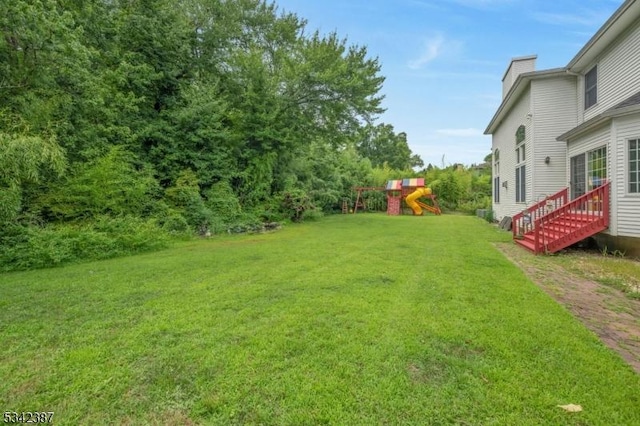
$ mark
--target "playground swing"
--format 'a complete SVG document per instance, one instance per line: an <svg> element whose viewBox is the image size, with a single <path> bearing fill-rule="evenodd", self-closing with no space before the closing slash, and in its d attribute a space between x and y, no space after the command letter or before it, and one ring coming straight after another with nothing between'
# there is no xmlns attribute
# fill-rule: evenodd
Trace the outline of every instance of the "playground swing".
<svg viewBox="0 0 640 426"><path fill-rule="evenodd" d="M412 178L410 179L392 180L388 181L385 189L387 193L387 214L392 215L398 215L402 214L402 199L412 211L414 215L422 215L424 210L439 216L441 211L436 198L431 189L425 186L424 178ZM431 205L419 200L422 198L430 200Z"/></svg>
<svg viewBox="0 0 640 426"><path fill-rule="evenodd" d="M358 209L367 210L366 198L363 194L368 191L378 191L382 190L386 191L387 199L387 215L398 215L402 214L402 200L411 209L414 215L422 215L425 210L436 215L440 215L441 211L436 196L432 193L431 189L425 186L424 178L410 178L408 179L392 180L388 181L386 187L357 187L353 188L357 193L352 210L348 208L349 203L347 199L343 199L343 205L342 209L343 213L349 212L354 214L358 212ZM420 199L430 200L430 205Z"/></svg>

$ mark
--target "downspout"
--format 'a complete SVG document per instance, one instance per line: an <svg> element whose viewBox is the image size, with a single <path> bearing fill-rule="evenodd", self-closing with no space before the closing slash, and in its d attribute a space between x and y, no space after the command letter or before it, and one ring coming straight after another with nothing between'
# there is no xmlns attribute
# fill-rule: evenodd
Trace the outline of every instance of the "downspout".
<svg viewBox="0 0 640 426"><path fill-rule="evenodd" d="M571 175L569 163L570 162L569 155L568 145L569 141L564 141L565 145L566 154L566 162L567 182L570 187L571 183ZM578 88L576 83L576 101L578 104L576 110L576 126L580 121L581 115L581 111L580 106L578 100L579 96L578 95ZM568 75L574 76L577 78L581 77L581 74L572 71L567 67L564 72Z"/></svg>

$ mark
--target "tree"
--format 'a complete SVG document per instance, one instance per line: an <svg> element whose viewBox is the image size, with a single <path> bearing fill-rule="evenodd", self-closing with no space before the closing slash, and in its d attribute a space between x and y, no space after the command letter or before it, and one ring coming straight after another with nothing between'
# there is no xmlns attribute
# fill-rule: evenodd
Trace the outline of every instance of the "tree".
<svg viewBox="0 0 640 426"><path fill-rule="evenodd" d="M112 147L106 154L75 168L65 179L53 185L51 191L44 198L43 203L44 209L57 219L62 220L95 219L102 215L119 216L129 215L142 216L151 203L155 193L157 193L157 184L153 176L153 171L144 167L140 168L136 166L137 158L132 154L121 147Z"/></svg>
<svg viewBox="0 0 640 426"><path fill-rule="evenodd" d="M406 170L416 167L422 167L424 164L421 158L416 154L412 154L407 141L407 135L405 132L395 133L393 126L386 124L380 124L376 126L369 125L363 129L362 135L356 146L359 154L371 160L372 165L377 166L381 166L386 163L392 168L398 170Z"/></svg>
<svg viewBox="0 0 640 426"><path fill-rule="evenodd" d="M8 133L0 132L0 222L9 222L15 220L22 209L23 190L28 183L38 183L47 172L62 176L66 166L66 160L63 152L53 136L33 136L23 133Z"/></svg>

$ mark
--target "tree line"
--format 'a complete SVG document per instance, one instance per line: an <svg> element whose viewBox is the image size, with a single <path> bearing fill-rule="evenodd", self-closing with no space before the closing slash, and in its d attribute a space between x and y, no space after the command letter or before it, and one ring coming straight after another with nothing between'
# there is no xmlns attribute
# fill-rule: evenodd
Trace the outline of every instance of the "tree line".
<svg viewBox="0 0 640 426"><path fill-rule="evenodd" d="M366 47L351 45L336 33L309 32L304 19L279 9L276 4L258 0L18 0L0 3L0 241L0 262L8 269L53 265L82 257L104 257L161 246L172 235L203 234L250 229L265 221L302 220L336 210L356 185L382 185L381 179L405 177L425 164L408 148L407 135L377 120L381 112L383 78L378 60L369 56ZM431 172L450 173L444 168L431 168Z"/></svg>

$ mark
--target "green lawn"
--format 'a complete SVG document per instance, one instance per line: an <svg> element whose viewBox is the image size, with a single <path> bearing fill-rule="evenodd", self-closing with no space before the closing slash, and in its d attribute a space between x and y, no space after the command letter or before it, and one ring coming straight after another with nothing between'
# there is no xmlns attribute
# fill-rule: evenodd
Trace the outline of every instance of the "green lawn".
<svg viewBox="0 0 640 426"><path fill-rule="evenodd" d="M190 242L162 252L53 269L0 275L0 411L54 411L55 424L301 424L620 425L640 424L640 377L565 310L535 286L491 244L511 238L478 218L459 216L392 217L374 214L327 217L319 222L290 226L271 234L216 237L207 241ZM557 405L580 404L584 411L570 414Z"/></svg>

